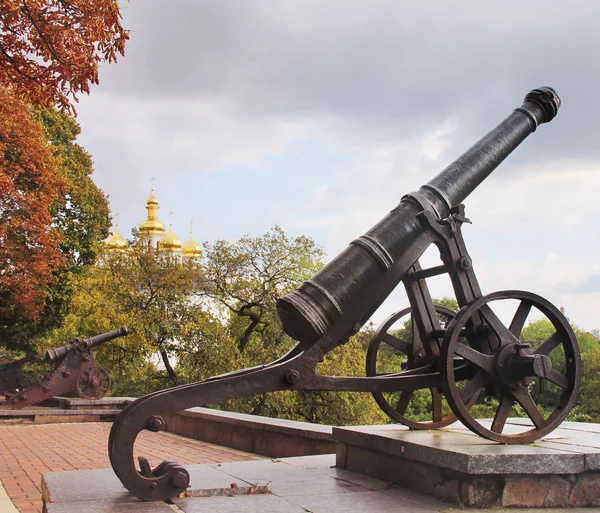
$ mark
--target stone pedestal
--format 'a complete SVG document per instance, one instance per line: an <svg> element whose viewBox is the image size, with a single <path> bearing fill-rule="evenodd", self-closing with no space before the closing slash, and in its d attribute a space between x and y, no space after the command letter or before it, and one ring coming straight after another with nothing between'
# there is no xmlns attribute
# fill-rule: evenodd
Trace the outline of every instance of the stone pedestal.
<svg viewBox="0 0 600 513"><path fill-rule="evenodd" d="M432 431L412 431L397 425L339 428L333 428L333 436L337 443L336 466L395 483L445 500L454 501L466 506L543 507L582 506L600 506L600 424L566 423L543 439L528 445L503 445L483 439L456 424L444 430ZM512 423L515 427L524 421L515 418Z"/></svg>

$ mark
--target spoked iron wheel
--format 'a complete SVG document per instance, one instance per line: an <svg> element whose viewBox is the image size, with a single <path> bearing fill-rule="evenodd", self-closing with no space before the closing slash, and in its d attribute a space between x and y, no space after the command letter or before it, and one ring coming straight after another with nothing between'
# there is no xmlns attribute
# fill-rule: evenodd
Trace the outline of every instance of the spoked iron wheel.
<svg viewBox="0 0 600 513"><path fill-rule="evenodd" d="M104 368L98 367L91 367L80 374L77 379L76 386L79 397L86 399L99 399L105 396L110 389L111 385L111 379L109 374Z"/></svg>
<svg viewBox="0 0 600 513"><path fill-rule="evenodd" d="M442 348L441 359L443 366L445 394L453 413L472 431L486 438L507 444L530 443L549 433L561 423L575 403L580 381L580 358L578 345L573 331L560 311L541 296L522 291L501 291L480 298L465 306L448 325ZM550 322L544 325L550 328L549 335L530 346L520 339L527 319L537 320L541 318ZM470 379L456 381L452 361L456 356L470 362ZM476 404L486 396L495 410L493 420L478 420ZM517 302L511 322L505 324L498 318ZM507 423L508 419L517 416L522 417Z"/></svg>
<svg viewBox="0 0 600 513"><path fill-rule="evenodd" d="M434 362L427 356L421 339L413 321L412 308L408 307L388 317L375 333L367 349L366 370L367 376L379 376L418 368ZM456 418L449 410L441 392L436 388L429 389L389 393L374 392L373 397L382 410L395 421L414 429L434 429L446 426L454 422ZM455 312L440 305L434 305L442 328L454 317ZM424 406L431 420L420 421L410 412L418 403L422 411ZM410 320L410 327L405 325Z"/></svg>

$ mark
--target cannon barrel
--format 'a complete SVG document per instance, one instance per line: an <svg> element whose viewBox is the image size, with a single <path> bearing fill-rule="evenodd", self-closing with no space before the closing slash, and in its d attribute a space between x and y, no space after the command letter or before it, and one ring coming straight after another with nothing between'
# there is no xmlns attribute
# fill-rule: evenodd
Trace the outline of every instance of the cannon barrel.
<svg viewBox="0 0 600 513"><path fill-rule="evenodd" d="M399 205L364 235L351 242L349 246L311 279L306 281L290 294L278 299L277 308L285 332L303 345L311 345L343 315L354 333L366 322L368 318L393 290L395 283L388 290L382 291L375 303L361 305L356 309L356 301L362 301L361 292L367 289L409 251L413 243L425 230L418 221L417 214L424 209L419 202L409 195L403 197ZM440 218L447 217L453 207L458 205L539 125L550 121L555 117L560 106L560 99L553 88L542 87L527 94L522 105L514 110L506 119L430 181L419 189L420 197L430 204ZM354 318L348 319L350 309Z"/></svg>
<svg viewBox="0 0 600 513"><path fill-rule="evenodd" d="M43 358L44 361L56 362L58 360L64 357L73 347L77 346L86 350L102 344L113 339L123 336L128 335L130 332L127 326L123 326L118 329L82 340L76 339L71 343L57 348L48 350L45 354Z"/></svg>

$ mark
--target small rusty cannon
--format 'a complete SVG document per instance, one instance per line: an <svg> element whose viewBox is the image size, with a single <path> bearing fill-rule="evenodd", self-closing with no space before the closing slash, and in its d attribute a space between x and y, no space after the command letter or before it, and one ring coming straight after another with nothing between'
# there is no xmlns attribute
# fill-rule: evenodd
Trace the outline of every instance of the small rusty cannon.
<svg viewBox="0 0 600 513"><path fill-rule="evenodd" d="M55 364L54 370L41 378L38 384L21 390L17 393L11 394L8 403L11 408L19 409L68 392L76 391L80 398L98 399L104 396L110 388L111 384L110 376L106 370L96 365L92 350L96 347L116 338L129 334L128 328L124 326L119 329L85 339L75 339L69 344L56 348L48 350L40 360Z"/></svg>
<svg viewBox="0 0 600 513"><path fill-rule="evenodd" d="M417 191L406 195L386 217L291 294L279 299L277 307L285 332L298 342L286 355L272 363L149 394L128 405L114 422L109 439L109 454L114 471L127 489L144 500L167 499L185 491L190 477L185 468L175 462L164 462L153 470L145 458L139 457L140 471L134 465L133 446L138 433L145 429L156 431L164 427L164 416L187 408L252 394L284 390L309 390L371 392L385 412L395 420L416 429L439 428L458 419L479 435L504 443L528 443L546 434L558 426L575 403L580 377L580 357L575 335L561 312L544 299L532 293L513 290L482 295L460 228L467 220L462 202L530 133L556 116L561 100L552 88L542 87L527 94L522 105L447 168ZM389 317L374 335L367 352L367 370L365 378L318 375L315 365L328 353L358 331L401 281L406 289L411 306ZM458 313L432 303L426 279L448 274L460 308ZM521 341L521 333L531 312L546 318L553 327L553 334L535 348ZM412 397L423 390L431 394L428 419L413 419L408 413ZM424 270L418 260L432 243L439 249L442 264ZM488 421L477 419L472 408L488 398L495 406L495 417ZM396 369L378 369L378 358L386 352L400 362ZM523 417L522 429L505 429L509 416L515 407ZM545 387L543 410L537 407L533 387ZM392 328L398 320L409 318L400 330ZM513 309L505 321L503 302Z"/></svg>

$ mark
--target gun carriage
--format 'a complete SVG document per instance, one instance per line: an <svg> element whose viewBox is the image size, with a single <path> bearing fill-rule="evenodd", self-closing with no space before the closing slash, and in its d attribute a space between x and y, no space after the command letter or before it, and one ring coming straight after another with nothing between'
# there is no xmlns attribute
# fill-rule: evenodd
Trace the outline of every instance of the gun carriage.
<svg viewBox="0 0 600 513"><path fill-rule="evenodd" d="M90 399L99 399L107 393L111 385L111 380L107 371L96 365L93 354L93 349L113 339L129 334L128 328L124 326L116 330L85 339L74 339L70 344L48 350L42 358L31 357L9 364L4 368L0 370L0 384L4 376L8 386L2 390L15 392L7 394L9 406L14 409L19 409L65 393L76 391L79 397ZM55 364L54 370L40 379L39 383L34 386L30 386L24 377L21 364L37 360Z"/></svg>
<svg viewBox="0 0 600 513"><path fill-rule="evenodd" d="M561 102L553 88L543 87L527 94L522 105L447 168L417 191L406 195L387 216L292 293L279 299L277 307L285 332L298 342L285 356L271 363L148 394L127 406L114 422L109 439L109 455L115 473L131 492L144 500L165 499L186 491L190 474L179 464L165 461L153 470L144 457L139 458L140 470L135 467L132 448L140 430L157 431L164 428L164 416L194 406L219 402L246 395L283 390L310 390L371 392L384 411L395 420L417 430L442 427L458 419L480 436L508 444L531 442L555 429L573 407L580 381L580 355L573 331L560 311L543 298L532 293L513 290L482 294L460 230L467 221L462 201L538 126L554 119ZM367 351L366 377L324 376L315 371L318 361L357 332L401 281L406 290L411 306L389 317L374 335ZM445 274L449 275L460 309L457 313L433 303L426 279ZM532 311L547 318L553 327L554 334L535 348L521 342L520 335ZM420 422L406 415L411 401L418 390L430 390L430 419ZM384 348L405 355L398 369L379 372L376 360ZM489 422L477 419L472 410L479 400L492 396L498 401L494 418ZM543 384L554 391L552 406L540 410L532 396L533 384ZM504 429L513 405L518 405L528 419L520 432ZM424 270L418 260L432 243L440 250L441 264ZM403 340L392 328L396 320L408 317L411 321L411 336ZM517 307L506 323L496 307L502 301Z"/></svg>

